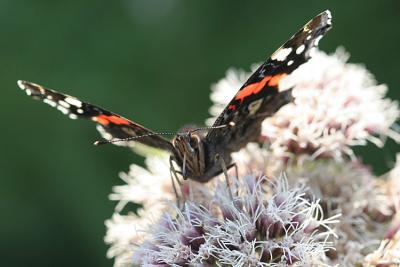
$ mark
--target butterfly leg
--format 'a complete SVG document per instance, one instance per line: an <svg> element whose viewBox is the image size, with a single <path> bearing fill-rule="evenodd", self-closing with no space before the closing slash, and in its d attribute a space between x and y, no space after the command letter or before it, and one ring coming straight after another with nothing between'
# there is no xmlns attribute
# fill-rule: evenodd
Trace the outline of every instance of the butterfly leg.
<svg viewBox="0 0 400 267"><path fill-rule="evenodd" d="M187 180L186 173L186 158L187 160L186 155L186 153L184 153L183 161L182 172L182 176L184 180Z"/></svg>
<svg viewBox="0 0 400 267"><path fill-rule="evenodd" d="M236 174L237 180L239 178L238 167L236 163L232 163L228 166L227 167L228 170L232 168L233 167L235 171L235 176Z"/></svg>
<svg viewBox="0 0 400 267"><path fill-rule="evenodd" d="M227 165L227 170L231 169L233 166L234 170L236 176L236 179L239 179L239 176L238 167L236 163L231 163L228 167ZM237 197L239 192L237 187L237 185L235 189L236 195Z"/></svg>
<svg viewBox="0 0 400 267"><path fill-rule="evenodd" d="M169 160L170 164L170 169L172 185L173 185L175 194L177 199L177 204L180 204L180 200L182 199L184 203L188 196L190 199L192 195L192 185L191 181L188 181L183 184L178 175L182 176L184 180L187 180L187 178L185 179L184 171L180 171L176 170L173 163L175 160L173 156L170 156ZM177 187L175 183L176 182L179 187L180 195L182 196L179 196Z"/></svg>
<svg viewBox="0 0 400 267"><path fill-rule="evenodd" d="M227 171L228 169L224 160L219 154L216 154L215 157L216 160L219 161L220 164L224 174L227 187L230 197L233 201L233 195L231 189L231 188Z"/></svg>
<svg viewBox="0 0 400 267"><path fill-rule="evenodd" d="M173 160L174 161L172 156L171 155L169 159L170 167L170 174L172 186L176 197L177 206L180 207L180 201L181 197L179 196L176 184L176 182L179 186L181 191L182 197L183 199L184 197L183 191L182 189L182 185L179 179L177 174L178 172L175 168L173 164Z"/></svg>

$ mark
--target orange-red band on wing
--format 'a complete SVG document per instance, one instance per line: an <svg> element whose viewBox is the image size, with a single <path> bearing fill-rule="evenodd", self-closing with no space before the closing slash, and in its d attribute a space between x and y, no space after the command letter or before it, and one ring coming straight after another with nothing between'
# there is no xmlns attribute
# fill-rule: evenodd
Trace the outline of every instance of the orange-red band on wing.
<svg viewBox="0 0 400 267"><path fill-rule="evenodd" d="M251 84L247 86L238 92L235 98L235 99L240 101L241 103L245 100L244 99L251 95L259 93L265 86L266 85L273 87L276 87L279 83L281 79L287 75L286 73L282 73L272 76L267 76L265 77L260 81L256 83Z"/></svg>
<svg viewBox="0 0 400 267"><path fill-rule="evenodd" d="M269 86L273 86L275 87L279 85L279 83L281 80L282 79L288 75L286 73L282 73L271 77L270 81L268 83Z"/></svg>
<svg viewBox="0 0 400 267"><path fill-rule="evenodd" d="M128 125L131 123L128 121L127 120L115 115L100 115L94 118L93 119L93 120L103 125L107 125L111 123L119 125Z"/></svg>
<svg viewBox="0 0 400 267"><path fill-rule="evenodd" d="M251 84L247 86L238 92L235 98L235 99L241 101L239 102L243 102L244 99L253 94L257 94L265 85L271 78L271 76L266 76L260 81L256 83Z"/></svg>

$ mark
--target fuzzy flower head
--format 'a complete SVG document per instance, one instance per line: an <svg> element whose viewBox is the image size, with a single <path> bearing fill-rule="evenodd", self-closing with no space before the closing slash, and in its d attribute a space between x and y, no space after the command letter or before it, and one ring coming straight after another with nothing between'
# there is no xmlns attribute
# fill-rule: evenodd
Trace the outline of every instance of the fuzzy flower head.
<svg viewBox="0 0 400 267"><path fill-rule="evenodd" d="M286 170L288 173L289 177L298 177L309 186L308 193L321 200L319 204L323 207L324 213L328 216L332 216L341 213L340 222L336 225L335 230L339 238L334 241L335 250L329 252L328 256L333 262L337 262L341 266L353 266L362 261L365 254L374 249L381 239L386 229L388 220L393 214L393 208L385 191L380 182L370 171L367 167L358 162L343 162L339 163L332 159L314 159L313 161L305 160L300 163L292 163L287 166ZM290 180L290 184L294 184L298 181Z"/></svg>
<svg viewBox="0 0 400 267"><path fill-rule="evenodd" d="M331 244L330 240L333 234L330 225L338 222L335 218L323 218L322 210L317 201L310 201L304 197L303 188L289 188L286 179L282 177L273 182L265 178L258 179L254 176L247 176L240 180L232 178L232 185L234 196L232 200L223 180L212 181L213 193L207 206L200 205L195 201L187 201L182 209L175 207L175 216L166 213L157 224L149 227L150 237L146 242L142 243L134 253L133 260L135 264L147 266L155 265L170 266L211 266L215 265L242 266L284 266L308 264L323 265L325 254Z"/></svg>
<svg viewBox="0 0 400 267"><path fill-rule="evenodd" d="M170 175L168 157L169 156L165 153L157 155L149 156L145 159L146 168L133 164L130 166L129 173L121 172L120 177L126 183L123 185L113 187L113 192L110 196L110 200L119 201L116 210L121 211L127 203L140 203L147 211L150 209L158 210L160 205L161 205L159 197L148 197L151 196L161 196L164 200L174 200L174 192L170 182ZM157 176L157 180L153 178Z"/></svg>
<svg viewBox="0 0 400 267"><path fill-rule="evenodd" d="M332 241L335 249L328 252L327 256L332 265L339 264L339 266L354 266L362 262L365 256L374 250L385 234L390 220L394 213L394 205L388 193L386 183L374 176L369 168L358 161L336 161L332 158L328 159L321 158L313 159L305 155L298 156L283 164L277 164L279 157L268 154L268 150L254 144L248 144L247 147L236 153L231 154L234 160L240 167L239 175L245 175L246 170L252 173L266 173L272 177L278 175L283 165L290 185L295 186L306 184L307 188L304 192L310 199L314 198L319 199L319 203L326 217L336 216L341 213L340 222L335 225L334 229L339 238Z"/></svg>
<svg viewBox="0 0 400 267"><path fill-rule="evenodd" d="M164 214L170 212L174 213L175 209L171 203L176 203L177 199L172 185L168 154L151 151L143 149L141 154L147 154L145 162L146 168L133 164L131 165L129 171L120 173L120 177L125 183L121 185L113 187L113 193L109 195L111 200L118 201L113 217L105 222L107 229L107 233L105 237L105 242L111 245L107 255L110 258L115 258L115 262L114 266L130 266L132 254L136 246L148 238L149 235L148 226L156 224ZM181 181L181 185L179 193L182 198L191 199L195 197L199 204L206 202L209 197L208 191L205 189L205 185L191 181L190 184L186 181ZM135 213L129 212L125 216L123 213L125 206L129 203L138 204L142 206Z"/></svg>
<svg viewBox="0 0 400 267"><path fill-rule="evenodd" d="M305 154L315 157L333 157L339 160L344 155L353 156L352 146L365 144L370 141L379 146L384 145L379 136L388 136L400 141L400 136L391 127L400 114L397 102L384 98L388 87L384 85L378 85L370 72L360 65L346 63L349 55L339 48L334 54L328 55L320 51L316 51L312 58L287 77L280 82L281 89L293 88L294 102L283 107L273 116L263 121L262 134L271 146L272 151L275 155L283 157L291 157L292 155ZM241 71L229 70L225 78L214 85L211 97L214 105L209 112L216 118L231 98L251 74ZM213 121L213 117L209 122Z"/></svg>

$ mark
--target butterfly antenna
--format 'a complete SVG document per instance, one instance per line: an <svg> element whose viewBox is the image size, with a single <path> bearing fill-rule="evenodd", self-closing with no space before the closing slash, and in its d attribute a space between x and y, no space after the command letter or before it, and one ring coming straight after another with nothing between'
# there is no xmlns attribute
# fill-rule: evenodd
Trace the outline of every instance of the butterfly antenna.
<svg viewBox="0 0 400 267"><path fill-rule="evenodd" d="M126 138L107 140L98 140L94 142L94 145L99 146L97 145L102 145L107 144L121 142L126 141L130 141L146 137L154 136L159 135L174 135L177 133L167 132L162 132L158 133L151 133L138 136L135 136Z"/></svg>
<svg viewBox="0 0 400 267"><path fill-rule="evenodd" d="M131 141L147 137L159 135L171 135L192 133L194 132L206 130L217 129L228 127L228 126L231 127L235 126L235 122L231 122L229 123L224 125L207 127L202 127L191 130L187 132L177 133L167 132L151 133L142 135L119 139L105 140L98 140L94 142L94 145L98 146L99 145L121 142L126 141Z"/></svg>
<svg viewBox="0 0 400 267"><path fill-rule="evenodd" d="M190 131L189 132L189 133L193 133L194 132L206 130L219 129L227 127L234 127L235 125L235 123L234 122L230 122L227 124L216 126L204 127L200 127L192 130Z"/></svg>

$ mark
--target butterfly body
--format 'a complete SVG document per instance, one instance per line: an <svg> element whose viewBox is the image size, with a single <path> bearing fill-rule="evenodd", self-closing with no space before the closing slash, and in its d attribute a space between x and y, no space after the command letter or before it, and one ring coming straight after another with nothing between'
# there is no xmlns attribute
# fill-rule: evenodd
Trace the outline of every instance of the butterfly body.
<svg viewBox="0 0 400 267"><path fill-rule="evenodd" d="M210 128L202 128L190 127L180 132L170 141L143 126L116 114L68 95L25 81L18 81L19 87L32 97L40 100L56 108L73 119L82 118L91 120L98 124L98 129L105 139L121 144L129 145L132 140L167 151L171 154L171 158L179 167L183 178L203 182L207 182L232 164L231 153L243 148L247 143L259 140L262 121L276 112L283 106L291 102L293 98L290 90L280 90L279 85L280 81L301 65L309 60L312 50L316 48L320 39L331 28L331 16L329 11L325 11L312 19L265 61L250 77L237 93Z"/></svg>

